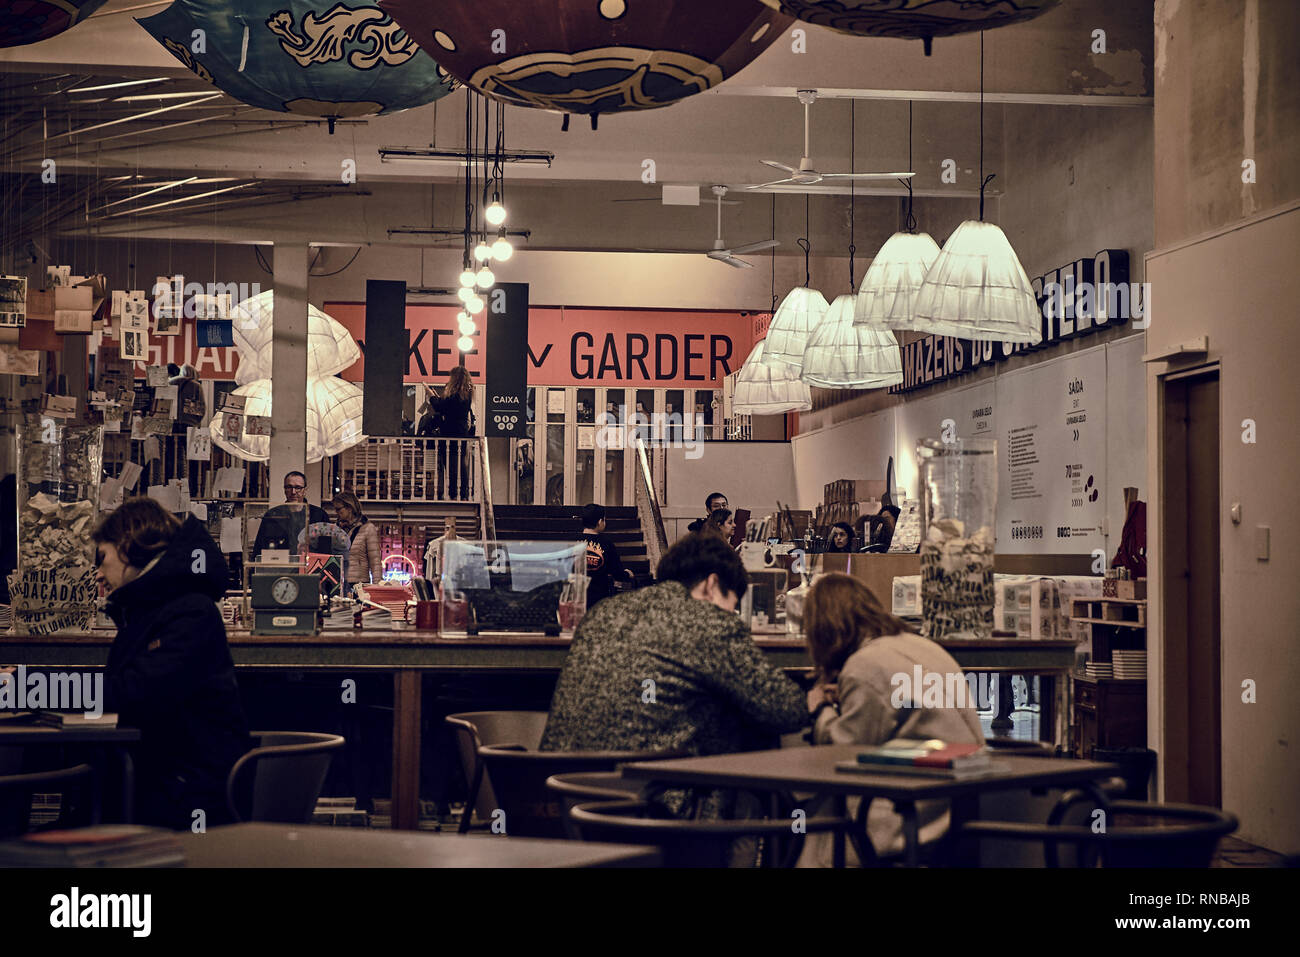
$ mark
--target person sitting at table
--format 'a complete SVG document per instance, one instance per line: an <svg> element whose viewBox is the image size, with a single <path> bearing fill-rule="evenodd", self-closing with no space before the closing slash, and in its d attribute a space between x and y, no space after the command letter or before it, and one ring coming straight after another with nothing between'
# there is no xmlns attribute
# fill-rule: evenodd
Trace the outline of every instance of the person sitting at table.
<svg viewBox="0 0 1300 957"><path fill-rule="evenodd" d="M854 535L852 526L845 522L837 522L831 528L826 551L836 553L851 552Z"/></svg>
<svg viewBox="0 0 1300 957"><path fill-rule="evenodd" d="M913 632L904 622L884 610L872 592L862 582L845 574L831 573L816 581L805 600L803 615L804 633L819 681L808 691L808 706L814 716L813 743L876 746L892 739L938 739L951 744L985 742L973 701L939 701L943 705L965 705L958 707L927 707L921 689L914 689L914 700L899 692L909 688L918 667L923 675L941 675L944 689L956 686L961 693L968 689L960 666L940 645ZM868 810L867 831L877 855L902 851L902 818L894 812L890 801L875 799ZM947 802L921 801L916 803L921 844L937 840L948 828ZM800 865L829 866L830 843L811 835ZM850 814L856 813L855 801L850 800Z"/></svg>
<svg viewBox="0 0 1300 957"><path fill-rule="evenodd" d="M767 662L734 609L747 588L747 575L736 553L716 535L699 532L682 539L659 561L656 586L605 599L586 614L576 631L554 693L540 749L546 751L599 750L679 750L700 755L728 753L776 746L778 736L807 726L809 718L800 687ZM729 817L729 796L666 790L650 797L673 816Z"/></svg>
<svg viewBox="0 0 1300 957"><path fill-rule="evenodd" d="M189 830L201 809L207 827L230 822L225 785L231 767L251 746L222 615L216 603L225 593L229 575L225 559L201 522L189 515L182 524L153 499L140 497L127 500L94 529L96 577L108 593L107 612L119 628L108 654L106 673L106 710L118 713L121 725L139 728L142 737L136 751L136 823Z"/></svg>

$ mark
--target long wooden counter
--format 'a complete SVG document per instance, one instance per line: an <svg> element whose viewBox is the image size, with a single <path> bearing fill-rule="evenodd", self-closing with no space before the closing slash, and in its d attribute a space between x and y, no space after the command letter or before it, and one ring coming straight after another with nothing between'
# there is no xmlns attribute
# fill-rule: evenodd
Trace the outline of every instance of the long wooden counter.
<svg viewBox="0 0 1300 957"><path fill-rule="evenodd" d="M473 637L442 636L437 631L333 631L310 637L257 636L232 628L227 637L236 666L240 670L338 672L365 670L391 672L394 680L393 828L415 829L418 825L418 798L420 754L421 678L424 673L445 675L483 673L510 674L560 672L571 640L539 634L488 633ZM993 640L940 642L965 670L1044 675L1063 679L1073 665L1074 643L1070 641ZM105 664L114 633L103 631L38 637L0 635L0 664L55 668L100 668ZM757 636L754 640L774 666L786 670L809 670L812 664L801 636ZM1058 680L1056 697L1068 681Z"/></svg>

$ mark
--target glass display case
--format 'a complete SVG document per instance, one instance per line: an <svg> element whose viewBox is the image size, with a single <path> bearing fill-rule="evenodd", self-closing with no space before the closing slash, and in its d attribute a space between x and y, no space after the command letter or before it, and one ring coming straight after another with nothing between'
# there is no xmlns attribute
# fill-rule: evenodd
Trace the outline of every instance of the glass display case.
<svg viewBox="0 0 1300 957"><path fill-rule="evenodd" d="M441 634L472 636L487 632L539 632L549 635L571 635L586 611L586 546L584 542L496 541L450 540L442 543L441 578Z"/></svg>
<svg viewBox="0 0 1300 957"><path fill-rule="evenodd" d="M70 425L55 417L28 415L19 427L18 439L19 467L17 490L18 569L8 578L13 606L13 632L22 635L44 635L87 630L93 625L98 594L90 535L98 520L99 483L102 467L102 426Z"/></svg>
<svg viewBox="0 0 1300 957"><path fill-rule="evenodd" d="M922 635L937 639L991 639L994 623L994 557L997 492L996 442L992 440L952 440L923 439L917 446L923 535L920 550L922 617Z"/></svg>

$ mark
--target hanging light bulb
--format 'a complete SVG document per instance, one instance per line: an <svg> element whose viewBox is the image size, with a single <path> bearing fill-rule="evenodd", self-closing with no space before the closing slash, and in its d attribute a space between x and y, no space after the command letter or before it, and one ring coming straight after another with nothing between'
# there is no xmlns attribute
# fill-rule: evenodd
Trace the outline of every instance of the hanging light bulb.
<svg viewBox="0 0 1300 957"><path fill-rule="evenodd" d="M462 286L457 293L458 298L464 303L468 304L471 299L475 298L475 293L472 287Z"/></svg>
<svg viewBox="0 0 1300 957"><path fill-rule="evenodd" d="M485 262L491 259L493 255L492 248L487 245L486 242L481 241L474 247L474 256L477 261L481 262Z"/></svg>
<svg viewBox="0 0 1300 957"><path fill-rule="evenodd" d="M475 315L483 311L485 307L483 300L475 294L471 293L471 297L465 303L466 311L473 315Z"/></svg>
<svg viewBox="0 0 1300 957"><path fill-rule="evenodd" d="M900 348L892 331L854 323L856 296L847 294L837 297L830 306L826 316L810 333L803 359L801 378L807 385L833 389L874 389L903 383Z"/></svg>
<svg viewBox="0 0 1300 957"><path fill-rule="evenodd" d="M475 285L476 275L472 269L466 268L460 275L460 283L462 287L471 288Z"/></svg>
<svg viewBox="0 0 1300 957"><path fill-rule="evenodd" d="M491 247L491 255L498 261L503 262L507 261L512 257L514 250L512 245L502 232Z"/></svg>
<svg viewBox="0 0 1300 957"><path fill-rule="evenodd" d="M796 378L801 368L809 334L824 318L830 306L819 291L805 287L795 287L784 299L773 316L764 345L762 360L769 365L781 363L793 367Z"/></svg>
<svg viewBox="0 0 1300 957"><path fill-rule="evenodd" d="M457 345L460 352L467 353L473 350L474 344L473 339L468 335L462 335L457 341Z"/></svg>
<svg viewBox="0 0 1300 957"><path fill-rule="evenodd" d="M485 290L491 288L495 283L495 277L491 269L484 265L478 272L475 278L479 288Z"/></svg>
<svg viewBox="0 0 1300 957"><path fill-rule="evenodd" d="M477 327L472 318L462 313L458 322L458 330L461 335L466 336L471 336L477 331Z"/></svg>
<svg viewBox="0 0 1300 957"><path fill-rule="evenodd" d="M487 222L494 226L500 226L505 220L507 215L505 207L501 203L498 195L494 195L493 201L489 204L484 212L484 216Z"/></svg>

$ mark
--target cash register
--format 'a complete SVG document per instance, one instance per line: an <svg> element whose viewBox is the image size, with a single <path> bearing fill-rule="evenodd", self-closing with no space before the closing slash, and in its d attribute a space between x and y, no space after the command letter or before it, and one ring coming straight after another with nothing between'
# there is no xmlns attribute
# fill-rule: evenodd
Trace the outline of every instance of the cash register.
<svg viewBox="0 0 1300 957"><path fill-rule="evenodd" d="M290 566L279 571L259 570L250 577L250 603L253 613L251 633L257 635L279 635L300 636L315 635L320 629L320 614L321 598L319 573L305 574Z"/></svg>

